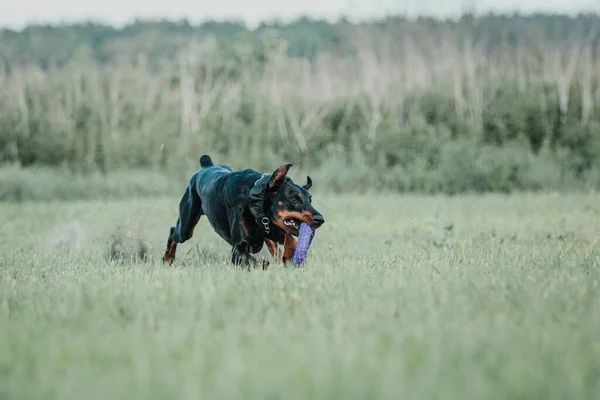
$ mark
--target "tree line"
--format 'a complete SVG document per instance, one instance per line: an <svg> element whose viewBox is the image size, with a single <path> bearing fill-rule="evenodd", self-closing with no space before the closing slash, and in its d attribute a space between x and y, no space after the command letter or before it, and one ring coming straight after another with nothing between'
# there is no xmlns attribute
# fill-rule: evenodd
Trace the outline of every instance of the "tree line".
<svg viewBox="0 0 600 400"><path fill-rule="evenodd" d="M264 23L252 31L239 22L207 22L196 26L184 21L137 21L120 29L92 23L57 26L30 26L18 32L5 30L0 33L0 162L29 167L39 165L85 173L140 168L170 174L197 168L197 156L208 151L241 168L249 163L266 171L283 159L310 166L332 190L383 190L458 193L468 191L500 191L600 187L600 36L598 15L464 16L457 21L392 17L370 23L328 22L303 18L290 23Z"/></svg>

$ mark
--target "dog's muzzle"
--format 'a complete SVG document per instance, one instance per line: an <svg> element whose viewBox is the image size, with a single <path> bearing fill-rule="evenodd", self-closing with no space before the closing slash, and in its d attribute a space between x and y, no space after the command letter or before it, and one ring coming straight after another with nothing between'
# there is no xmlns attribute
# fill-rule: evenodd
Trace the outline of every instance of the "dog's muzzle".
<svg viewBox="0 0 600 400"><path fill-rule="evenodd" d="M314 214L312 220L315 227L316 228L320 227L325 221L323 216L319 214Z"/></svg>

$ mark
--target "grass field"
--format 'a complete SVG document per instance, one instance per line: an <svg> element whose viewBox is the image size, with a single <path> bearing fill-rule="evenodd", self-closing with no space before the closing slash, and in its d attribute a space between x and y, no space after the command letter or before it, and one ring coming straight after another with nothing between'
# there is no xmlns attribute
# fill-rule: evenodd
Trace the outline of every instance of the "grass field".
<svg viewBox="0 0 600 400"><path fill-rule="evenodd" d="M228 265L229 249L203 218L191 241L179 247L178 260L170 267L159 263L170 226L176 221L178 198L104 202L0 204L0 399L247 399L591 399L600 396L600 198L598 194L434 197L404 196L316 196L313 203L328 221L317 233L305 268L296 270L273 267L266 271L244 271ZM144 237L150 260L110 261L109 245L118 240L125 254L132 253L136 236Z"/></svg>

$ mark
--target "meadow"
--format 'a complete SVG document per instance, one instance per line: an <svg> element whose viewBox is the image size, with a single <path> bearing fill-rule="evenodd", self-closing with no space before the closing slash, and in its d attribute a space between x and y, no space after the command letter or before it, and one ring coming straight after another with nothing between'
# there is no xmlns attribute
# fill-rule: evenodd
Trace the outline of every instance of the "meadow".
<svg viewBox="0 0 600 400"><path fill-rule="evenodd" d="M457 21L393 18L365 23L300 20L286 24L264 24L255 30L227 22L192 26L186 21L137 21L119 29L94 23L53 26L30 26L18 32L0 29L0 400L133 398L356 399L591 399L600 395L600 257L598 221L600 213L600 39L598 15L464 16ZM316 236L304 268L293 269L274 264L267 270L245 270L229 265L229 249L203 218L190 241L179 247L177 262L167 267L160 262L170 227L176 222L179 195L203 153L236 169L249 167L268 174L284 162L294 162L292 178L302 182L308 173L314 180L314 204L327 220Z"/></svg>
<svg viewBox="0 0 600 400"><path fill-rule="evenodd" d="M267 271L239 269L228 264L229 249L202 218L192 240L180 247L178 260L169 267L159 263L169 228L177 219L177 196L106 201L97 200L2 203L0 217L0 399L155 399L174 398L399 399L592 399L600 393L600 264L598 220L600 213L598 193L572 194L499 194L455 196L315 194L314 203L328 221L317 233L304 269L288 269L273 264Z"/></svg>

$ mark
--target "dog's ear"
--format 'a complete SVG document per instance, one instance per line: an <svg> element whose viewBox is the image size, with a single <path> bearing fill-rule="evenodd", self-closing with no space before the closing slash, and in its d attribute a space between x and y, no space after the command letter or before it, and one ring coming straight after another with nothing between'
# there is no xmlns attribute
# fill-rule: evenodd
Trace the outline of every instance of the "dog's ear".
<svg viewBox="0 0 600 400"><path fill-rule="evenodd" d="M283 182L290 168L293 164L289 163L279 167L272 175L267 188L271 191L277 191Z"/></svg>
<svg viewBox="0 0 600 400"><path fill-rule="evenodd" d="M308 177L307 175L307 182L303 187L304 189L308 191L312 186L312 180L309 175Z"/></svg>

